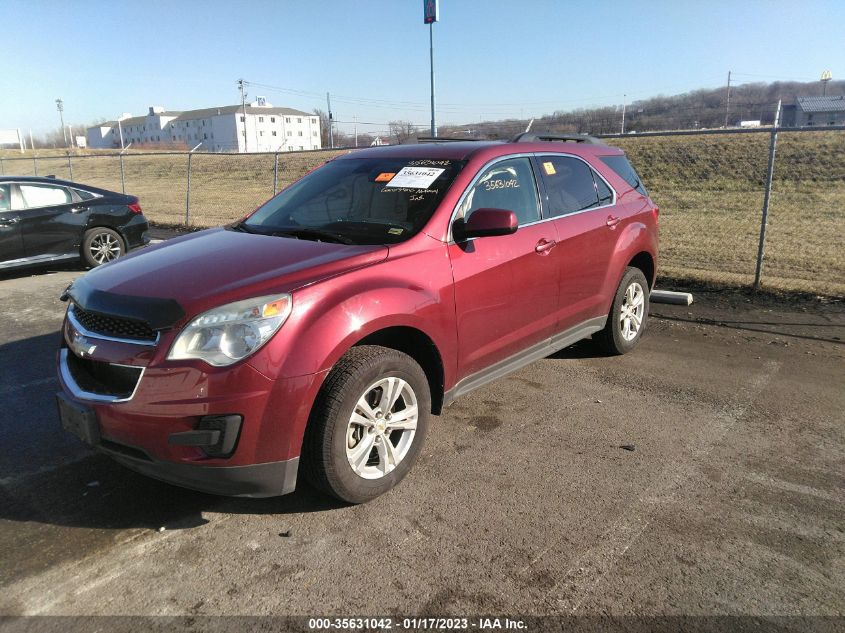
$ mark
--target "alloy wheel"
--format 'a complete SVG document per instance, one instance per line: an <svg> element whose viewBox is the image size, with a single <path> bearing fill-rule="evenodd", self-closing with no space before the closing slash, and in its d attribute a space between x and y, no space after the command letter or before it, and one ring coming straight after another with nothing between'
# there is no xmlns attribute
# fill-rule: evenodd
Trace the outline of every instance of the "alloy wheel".
<svg viewBox="0 0 845 633"><path fill-rule="evenodd" d="M347 426L346 441L346 454L350 465L355 473L365 479L379 479L391 473L406 456L413 443L416 432L419 412L416 395L408 382L398 377L386 377L369 386L358 400Z"/></svg>
<svg viewBox="0 0 845 633"><path fill-rule="evenodd" d="M641 329L645 312L645 293L641 285L637 282L632 282L626 290L624 298L622 302L619 315L621 335L625 341L631 341L636 338Z"/></svg>
<svg viewBox="0 0 845 633"><path fill-rule="evenodd" d="M98 233L90 242L89 250L92 258L99 264L103 264L114 260L119 257L121 248L117 238L108 233Z"/></svg>

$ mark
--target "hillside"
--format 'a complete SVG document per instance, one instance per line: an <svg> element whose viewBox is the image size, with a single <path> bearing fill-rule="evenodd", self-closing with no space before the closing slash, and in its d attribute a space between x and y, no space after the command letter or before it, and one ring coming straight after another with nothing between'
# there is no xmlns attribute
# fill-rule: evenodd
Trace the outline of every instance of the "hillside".
<svg viewBox="0 0 845 633"><path fill-rule="evenodd" d="M724 127L725 120L726 98L725 87L704 89L671 96L656 96L626 104L626 131L651 131ZM779 99L785 104L794 103L797 96L819 96L824 91L820 82L776 82L772 83L748 83L731 87L731 99L729 126L736 126L741 120L761 120L764 125L772 124L777 103ZM538 118L533 122L532 130L602 134L621 132L621 105L556 112ZM442 136L485 138L506 138L526 129L529 119L511 119L499 121L471 122L455 126L441 126L438 133ZM827 87L827 95L845 94L845 81L831 81ZM471 129L473 134L466 134L466 129Z"/></svg>

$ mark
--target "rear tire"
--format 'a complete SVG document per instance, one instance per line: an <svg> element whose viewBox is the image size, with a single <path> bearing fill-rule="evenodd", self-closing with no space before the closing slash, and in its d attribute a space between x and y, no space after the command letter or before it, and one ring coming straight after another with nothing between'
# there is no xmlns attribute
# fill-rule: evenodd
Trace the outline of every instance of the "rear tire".
<svg viewBox="0 0 845 633"><path fill-rule="evenodd" d="M356 504L366 502L386 492L398 484L410 470L419 455L427 429L431 407L431 398L428 380L420 366L409 356L396 350L377 346L357 346L349 350L336 364L327 377L312 411L306 431L302 451L302 473L313 486L343 501Z"/></svg>
<svg viewBox="0 0 845 633"><path fill-rule="evenodd" d="M81 251L82 258L87 266L93 268L117 259L125 253L125 246L122 238L119 233L111 229L103 227L96 227L85 232L82 242Z"/></svg>
<svg viewBox="0 0 845 633"><path fill-rule="evenodd" d="M610 355L620 355L631 351L638 343L646 327L649 305L649 286L644 274L639 268L627 267L616 292L606 324L603 330L592 337L601 350Z"/></svg>

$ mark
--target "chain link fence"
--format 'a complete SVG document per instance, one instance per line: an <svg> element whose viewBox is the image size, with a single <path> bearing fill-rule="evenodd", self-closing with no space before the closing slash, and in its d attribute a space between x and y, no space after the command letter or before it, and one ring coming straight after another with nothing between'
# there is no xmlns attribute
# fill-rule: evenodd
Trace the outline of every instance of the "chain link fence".
<svg viewBox="0 0 845 633"><path fill-rule="evenodd" d="M841 233L845 225L845 130L822 131L795 129L778 131L772 182L768 183L767 170L771 144L771 130L752 133L725 132L717 134L657 134L607 138L607 142L625 150L660 208L660 271L663 276L735 285L753 285L758 259L765 190L770 183L770 196L761 272L761 285L769 288L840 296L845 295L845 250Z"/></svg>
<svg viewBox="0 0 845 633"><path fill-rule="evenodd" d="M757 266L763 205L767 186L771 185L761 282L766 288L845 296L845 252L842 235L845 224L845 130L779 130L772 182L767 180L772 131L635 134L607 136L604 141L625 150L660 209L660 276L730 285L753 285ZM259 154L141 153L71 156L66 155L0 159L0 173L7 175L51 175L139 196L147 218L157 224L208 227L236 220L323 162L350 149Z"/></svg>

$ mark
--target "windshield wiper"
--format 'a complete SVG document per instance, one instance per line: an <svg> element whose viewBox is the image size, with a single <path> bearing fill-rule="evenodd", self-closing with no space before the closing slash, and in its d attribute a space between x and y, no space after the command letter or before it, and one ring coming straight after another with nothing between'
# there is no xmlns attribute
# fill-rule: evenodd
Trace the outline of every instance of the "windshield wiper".
<svg viewBox="0 0 845 633"><path fill-rule="evenodd" d="M233 224L228 227L232 230L249 233L258 233L258 231L253 230L247 225L245 221L241 221Z"/></svg>
<svg viewBox="0 0 845 633"><path fill-rule="evenodd" d="M278 236L288 236L300 239L314 239L317 241L321 241L339 243L347 245L351 245L355 242L344 235L337 233L314 228L292 227L270 231L268 234Z"/></svg>

